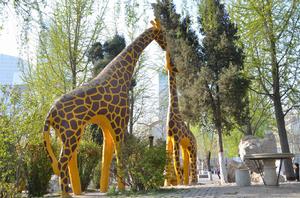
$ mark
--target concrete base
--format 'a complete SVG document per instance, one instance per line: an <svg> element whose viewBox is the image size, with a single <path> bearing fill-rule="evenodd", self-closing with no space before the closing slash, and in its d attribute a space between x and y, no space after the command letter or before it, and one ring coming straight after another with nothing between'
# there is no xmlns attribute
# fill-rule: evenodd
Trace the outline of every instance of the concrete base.
<svg viewBox="0 0 300 198"><path fill-rule="evenodd" d="M249 186L251 185L251 181L249 171L248 169L236 169L235 172L235 178L237 186Z"/></svg>
<svg viewBox="0 0 300 198"><path fill-rule="evenodd" d="M276 171L275 160L273 159L263 160L264 166L264 176L265 184L268 185L273 186L277 185L277 178Z"/></svg>

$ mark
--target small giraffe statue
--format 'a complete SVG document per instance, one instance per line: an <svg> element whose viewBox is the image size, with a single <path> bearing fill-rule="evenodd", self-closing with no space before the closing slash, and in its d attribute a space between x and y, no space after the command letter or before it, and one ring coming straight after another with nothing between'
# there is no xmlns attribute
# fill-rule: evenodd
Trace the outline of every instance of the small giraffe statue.
<svg viewBox="0 0 300 198"><path fill-rule="evenodd" d="M77 152L79 143L84 129L87 124L98 124L102 129L104 138L100 185L100 192L107 192L108 189L110 165L112 160L113 154L115 152L117 162L118 182L118 189L124 190L124 182L122 181L120 163L120 146L123 141L129 118L128 93L135 65L142 51L154 40L160 45L162 49L165 49L166 43L165 39L161 30L159 22L156 20L151 22L153 26L146 30L125 49L100 72L98 76L83 86L79 87L64 95L55 102L48 113L44 126L44 143L54 171L60 178L60 183L63 197L68 197L68 182L70 180L74 194L81 194L80 182L77 164ZM57 135L62 140L62 149L59 160L56 159L50 144L50 127L54 128Z"/></svg>
<svg viewBox="0 0 300 198"><path fill-rule="evenodd" d="M171 184L171 180L172 178L171 174L175 171L177 181L178 182L174 184L182 184L182 179L184 178L183 185L189 185L189 176L191 175L192 179L191 183L197 183L196 159L197 161L197 148L195 136L191 132L186 125L183 120L179 110L178 99L176 85L176 72L178 72L171 60L170 53L167 49L166 56L166 68L168 73L169 85L169 105L167 123L167 150L169 162L166 167L166 174L165 185L167 186ZM180 165L180 157L179 153L180 147L183 157L183 171ZM172 166L172 159L174 164Z"/></svg>

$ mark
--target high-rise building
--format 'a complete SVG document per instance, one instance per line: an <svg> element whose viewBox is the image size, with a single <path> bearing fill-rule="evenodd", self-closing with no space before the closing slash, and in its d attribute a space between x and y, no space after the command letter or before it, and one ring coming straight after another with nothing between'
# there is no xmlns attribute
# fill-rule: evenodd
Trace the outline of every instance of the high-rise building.
<svg viewBox="0 0 300 198"><path fill-rule="evenodd" d="M8 55L0 54L0 84L3 85L18 85L22 84L20 67L22 63L22 61L20 58Z"/></svg>

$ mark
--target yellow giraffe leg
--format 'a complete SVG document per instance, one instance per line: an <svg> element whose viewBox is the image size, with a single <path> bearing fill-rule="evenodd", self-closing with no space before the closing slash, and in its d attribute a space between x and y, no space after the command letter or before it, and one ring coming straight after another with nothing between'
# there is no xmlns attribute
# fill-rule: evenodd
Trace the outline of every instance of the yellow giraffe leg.
<svg viewBox="0 0 300 198"><path fill-rule="evenodd" d="M104 139L102 155L102 167L101 172L100 187L100 191L103 192L107 192L109 183L110 167L113 155L114 147L113 141L111 136L109 130L105 129L103 129L103 133Z"/></svg>
<svg viewBox="0 0 300 198"><path fill-rule="evenodd" d="M171 185L172 173L173 164L172 166L173 147L173 143L170 137L168 137L166 146L167 154L167 162L165 170L165 179L164 186L169 186Z"/></svg>
<svg viewBox="0 0 300 198"><path fill-rule="evenodd" d="M81 193L81 186L79 174L78 168L77 157L77 149L73 152L71 160L69 162L69 166L68 164L70 178L72 189L74 194L76 195L80 195Z"/></svg>
<svg viewBox="0 0 300 198"><path fill-rule="evenodd" d="M186 148L182 148L183 158L183 167L184 181L184 185L188 185L189 183L189 156L188 152Z"/></svg>
<svg viewBox="0 0 300 198"><path fill-rule="evenodd" d="M179 143L174 143L174 149L173 154L174 158L173 156L174 162L174 167L177 180L177 185L180 184L182 184L182 170L180 166L180 161L179 148L180 150L179 145Z"/></svg>
<svg viewBox="0 0 300 198"><path fill-rule="evenodd" d="M120 151L120 143L118 142L116 142L116 148L115 153L116 151L117 168L117 176L118 190L122 191L125 190L125 185L123 180L124 178L123 170L122 169L122 165Z"/></svg>

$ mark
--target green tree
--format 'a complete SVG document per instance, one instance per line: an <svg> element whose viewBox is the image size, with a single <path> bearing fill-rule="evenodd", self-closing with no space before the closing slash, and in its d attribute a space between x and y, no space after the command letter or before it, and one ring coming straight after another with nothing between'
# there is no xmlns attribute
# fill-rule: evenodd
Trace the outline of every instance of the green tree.
<svg viewBox="0 0 300 198"><path fill-rule="evenodd" d="M103 18L108 1L104 0L100 3L101 7L93 1L89 0L88 1L76 0L67 0L65 1L56 3L53 15L49 26L46 25L43 18L40 18L41 28L40 37L39 42L40 40L38 63L44 67L50 67L54 71L56 76L55 79L60 78L64 83L64 88L63 93L71 90L82 84L86 79L89 63L86 57L86 55L92 44L95 43L104 27ZM53 78L53 76L49 76L49 78ZM71 86L67 85L71 82Z"/></svg>
<svg viewBox="0 0 300 198"><path fill-rule="evenodd" d="M131 84L131 87L129 91L129 105L130 111L128 128L128 132L133 135L134 129L134 124L139 120L145 109L144 104L145 93L149 85L146 83L149 78L143 68L150 67L146 62L147 58L147 53L146 55L145 50L141 55L136 65ZM133 0L125 0L125 23L127 27L126 30L126 35L128 38L129 43L134 40L141 30L144 30L149 22L149 18L147 18L147 10L146 6L148 2L144 0L143 1Z"/></svg>
<svg viewBox="0 0 300 198"><path fill-rule="evenodd" d="M231 131L235 123L243 125L245 121L245 97L248 85L248 81L242 73L243 65L243 55L242 49L236 46L235 42L238 38L236 25L232 23L223 5L217 0L205 0L199 5L199 9L201 26L201 32L204 37L203 42L204 65L201 69L199 77L193 89L198 91L197 95L199 99L196 104L198 104L201 111L207 112L218 134L219 150L219 160L221 176L221 180L227 181L227 176L223 153L223 134Z"/></svg>
<svg viewBox="0 0 300 198"><path fill-rule="evenodd" d="M245 111L246 103L245 97L249 82L243 73L243 60L242 49L237 47L234 43L238 40L236 24L231 23L228 15L223 5L216 1L208 0L203 2L199 5L200 19L202 28L200 32L203 36L202 46L199 45L198 36L191 28L192 24L188 17L180 22L180 17L175 11L174 4L168 0L164 0L155 5L155 16L161 19L162 25L166 30L168 44L175 63L179 70L178 81L181 96L180 99L185 117L194 123L202 123L208 127L212 124L219 137L219 150L221 173L224 173L221 179L226 180L226 170L224 164L222 135L229 132L237 125L241 126L245 125L247 112ZM201 119L204 112L208 119Z"/></svg>
<svg viewBox="0 0 300 198"><path fill-rule="evenodd" d="M287 113L299 105L299 48L300 6L299 0L287 1L272 0L264 1L238 1L232 2L232 16L239 25L240 29L239 34L245 47L246 60L248 69L250 74L256 81L257 86L252 88L256 93L267 97L272 102L281 146L282 152L290 152L284 118ZM286 171L287 180L294 180L294 173L291 160L285 160L284 163Z"/></svg>

